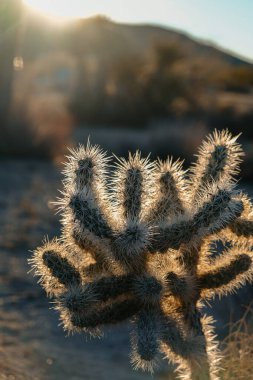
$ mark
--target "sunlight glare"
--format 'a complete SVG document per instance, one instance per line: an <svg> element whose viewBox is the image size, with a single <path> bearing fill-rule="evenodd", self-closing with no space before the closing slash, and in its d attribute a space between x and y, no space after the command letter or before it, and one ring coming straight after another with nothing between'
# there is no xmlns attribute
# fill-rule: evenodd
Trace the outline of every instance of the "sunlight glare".
<svg viewBox="0 0 253 380"><path fill-rule="evenodd" d="M101 13L101 8L99 5L99 1L68 0L23 0L24 3L29 6L35 10L40 11L40 12L63 20L93 16Z"/></svg>

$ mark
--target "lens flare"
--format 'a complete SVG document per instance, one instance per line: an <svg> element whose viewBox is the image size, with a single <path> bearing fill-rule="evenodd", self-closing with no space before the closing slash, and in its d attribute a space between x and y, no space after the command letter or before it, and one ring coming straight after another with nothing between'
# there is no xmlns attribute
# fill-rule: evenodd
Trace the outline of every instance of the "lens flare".
<svg viewBox="0 0 253 380"><path fill-rule="evenodd" d="M42 13L49 16L63 20L67 20L76 18L93 16L101 12L101 4L96 1L89 1L77 0L73 1L51 0L22 0L25 4L33 9Z"/></svg>

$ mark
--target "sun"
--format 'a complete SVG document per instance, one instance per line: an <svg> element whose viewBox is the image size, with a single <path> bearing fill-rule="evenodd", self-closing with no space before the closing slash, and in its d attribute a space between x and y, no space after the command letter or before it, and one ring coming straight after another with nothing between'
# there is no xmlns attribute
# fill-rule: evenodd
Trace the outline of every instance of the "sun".
<svg viewBox="0 0 253 380"><path fill-rule="evenodd" d="M23 0L24 3L34 9L50 16L65 20L69 19L87 17L100 13L99 8L99 2L92 0L32 0Z"/></svg>

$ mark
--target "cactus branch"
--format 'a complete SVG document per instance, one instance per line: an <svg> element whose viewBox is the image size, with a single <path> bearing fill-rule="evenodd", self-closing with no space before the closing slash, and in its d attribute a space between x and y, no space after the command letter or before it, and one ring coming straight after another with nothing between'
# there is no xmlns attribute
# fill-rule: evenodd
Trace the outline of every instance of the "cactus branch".
<svg viewBox="0 0 253 380"><path fill-rule="evenodd" d="M150 162L149 158L142 158L140 152L129 154L128 159L118 158L114 166L109 167L109 160L99 147L89 144L71 151L64 172L62 197L57 201L63 224L61 240L46 241L44 245L36 250L30 262L42 286L53 300L56 308L59 312L62 325L69 332L83 332L94 336L101 335L104 326L130 320L133 324L131 361L134 367L152 372L157 364L158 351L162 352L168 360L176 364L178 377L185 380L219 380L219 355L210 320L202 314L202 301L216 295L223 296L234 291L253 279L253 207L249 198L235 189L236 178L243 153L236 137L232 137L228 131L215 132L201 145L196 163L191 166L189 173L185 172L180 161L173 162L170 157L165 161ZM212 255L211 245L221 239L226 248L218 255Z"/></svg>

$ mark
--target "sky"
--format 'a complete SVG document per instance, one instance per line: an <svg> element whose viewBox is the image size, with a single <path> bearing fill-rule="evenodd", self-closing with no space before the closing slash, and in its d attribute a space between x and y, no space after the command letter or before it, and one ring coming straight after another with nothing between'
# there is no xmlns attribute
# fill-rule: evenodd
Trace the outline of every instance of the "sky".
<svg viewBox="0 0 253 380"><path fill-rule="evenodd" d="M244 57L253 62L253 0L141 0L25 0L23 1L36 9L50 14L57 17L69 18L82 17L87 17L99 14L105 15L115 21L127 23L150 23L174 28L188 33L193 36L207 41L224 48Z"/></svg>

